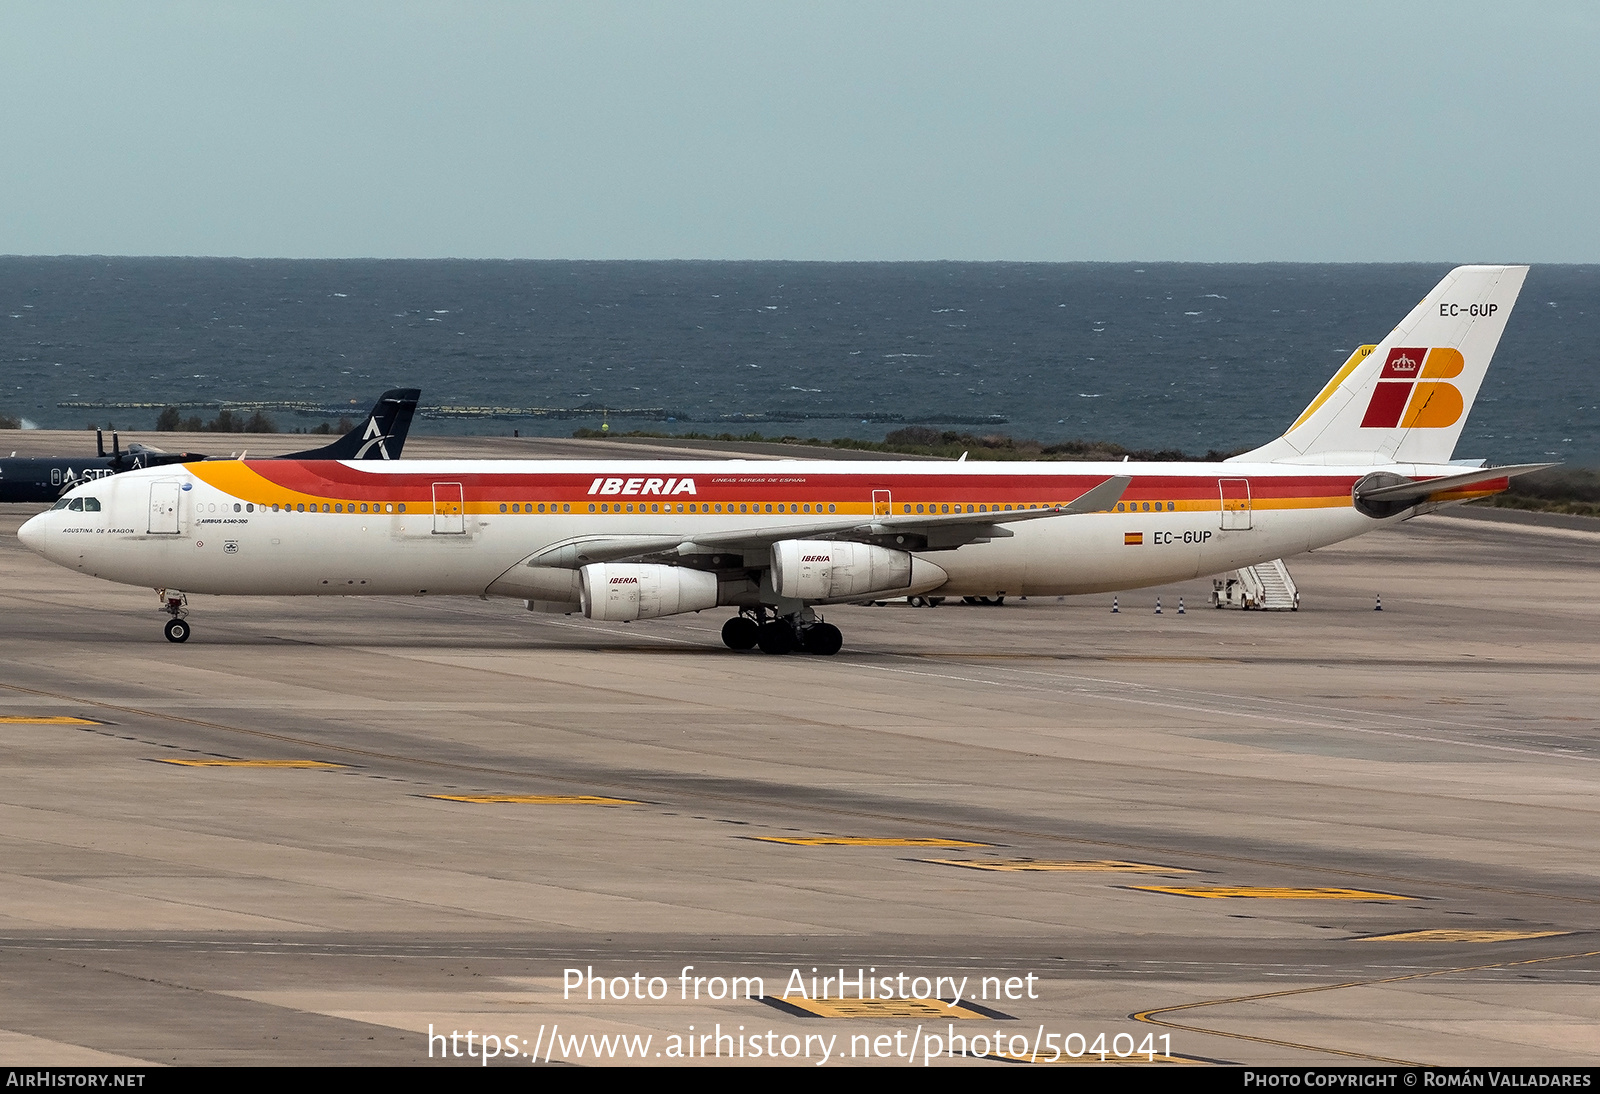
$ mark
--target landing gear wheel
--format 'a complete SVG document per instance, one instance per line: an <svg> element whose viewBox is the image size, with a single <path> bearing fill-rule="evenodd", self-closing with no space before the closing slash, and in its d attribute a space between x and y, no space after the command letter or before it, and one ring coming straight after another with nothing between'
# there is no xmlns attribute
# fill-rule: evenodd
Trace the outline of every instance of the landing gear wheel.
<svg viewBox="0 0 1600 1094"><path fill-rule="evenodd" d="M820 622L806 630L803 639L805 652L818 655L829 656L836 654L842 646L842 632L835 626Z"/></svg>
<svg viewBox="0 0 1600 1094"><path fill-rule="evenodd" d="M774 621L760 625L757 634L757 643L763 652L769 654L787 654L795 649L795 636L793 628L788 622Z"/></svg>
<svg viewBox="0 0 1600 1094"><path fill-rule="evenodd" d="M723 642L729 648L735 650L749 650L757 644L760 626L748 617L740 615L729 619L724 625L721 632Z"/></svg>
<svg viewBox="0 0 1600 1094"><path fill-rule="evenodd" d="M175 643L184 643L190 635L190 627L184 619L173 618L166 623L164 629L165 635L168 640Z"/></svg>

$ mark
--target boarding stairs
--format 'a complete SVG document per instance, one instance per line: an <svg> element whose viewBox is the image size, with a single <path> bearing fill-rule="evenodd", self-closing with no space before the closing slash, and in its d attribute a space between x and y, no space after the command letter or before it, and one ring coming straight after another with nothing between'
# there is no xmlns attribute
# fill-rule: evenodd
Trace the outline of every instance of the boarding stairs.
<svg viewBox="0 0 1600 1094"><path fill-rule="evenodd" d="M1222 577L1213 579L1212 603L1218 608L1232 607L1248 610L1297 611L1299 600L1298 590L1282 558L1240 569Z"/></svg>

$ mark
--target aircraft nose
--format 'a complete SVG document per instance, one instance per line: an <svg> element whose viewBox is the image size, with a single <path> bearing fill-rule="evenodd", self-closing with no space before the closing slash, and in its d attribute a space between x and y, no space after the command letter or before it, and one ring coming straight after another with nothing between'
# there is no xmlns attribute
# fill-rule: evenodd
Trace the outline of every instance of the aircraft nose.
<svg viewBox="0 0 1600 1094"><path fill-rule="evenodd" d="M25 546L37 553L43 553L45 537L45 520L46 514L38 514L24 523L18 530L18 539Z"/></svg>

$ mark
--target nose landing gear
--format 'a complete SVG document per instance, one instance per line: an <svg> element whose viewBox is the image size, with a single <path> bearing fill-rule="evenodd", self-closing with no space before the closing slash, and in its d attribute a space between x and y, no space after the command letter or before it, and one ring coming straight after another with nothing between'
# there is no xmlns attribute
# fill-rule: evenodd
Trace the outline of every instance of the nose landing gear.
<svg viewBox="0 0 1600 1094"><path fill-rule="evenodd" d="M156 590L162 602L161 610L171 616L164 628L165 637L171 642L180 643L187 641L191 632L191 628L184 618L187 614L187 597L179 590Z"/></svg>

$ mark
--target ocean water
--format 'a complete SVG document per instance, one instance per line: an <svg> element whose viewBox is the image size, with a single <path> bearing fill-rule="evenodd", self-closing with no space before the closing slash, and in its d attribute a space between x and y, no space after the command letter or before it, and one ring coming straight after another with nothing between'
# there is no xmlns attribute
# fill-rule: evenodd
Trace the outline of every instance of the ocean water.
<svg viewBox="0 0 1600 1094"><path fill-rule="evenodd" d="M148 429L165 403L268 402L362 409L385 387L420 386L425 406L553 410L552 416L421 417L417 431L561 435L608 418L612 428L874 438L908 423L1048 440L1101 439L1141 448L1241 450L1280 434L1357 344L1379 340L1447 271L1448 265L376 261L0 257L0 410L50 429L102 424ZM1600 265L1534 267L1457 449L1457 456L1600 464ZM282 428L308 428L324 418L291 410L269 410Z"/></svg>

